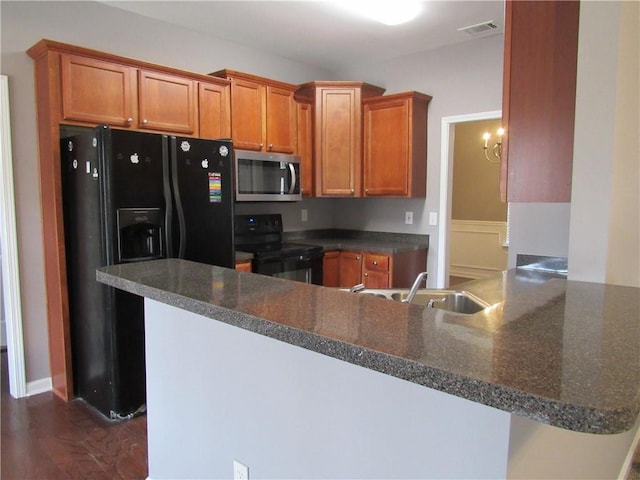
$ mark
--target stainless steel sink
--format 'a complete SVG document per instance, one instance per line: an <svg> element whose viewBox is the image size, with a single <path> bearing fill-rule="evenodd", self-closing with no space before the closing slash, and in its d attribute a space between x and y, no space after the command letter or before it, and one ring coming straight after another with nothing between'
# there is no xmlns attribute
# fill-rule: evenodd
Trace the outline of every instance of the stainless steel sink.
<svg viewBox="0 0 640 480"><path fill-rule="evenodd" d="M411 303L428 307L440 309L460 314L473 314L492 306L469 292L453 290L438 290L419 290L414 297ZM408 292L395 292L390 295L391 299L397 301L401 301L407 297Z"/></svg>

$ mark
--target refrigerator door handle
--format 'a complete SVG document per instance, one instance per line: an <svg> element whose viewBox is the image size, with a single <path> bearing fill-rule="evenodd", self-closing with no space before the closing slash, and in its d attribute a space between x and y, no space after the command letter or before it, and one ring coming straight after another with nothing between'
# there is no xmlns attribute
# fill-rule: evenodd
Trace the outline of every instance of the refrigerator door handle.
<svg viewBox="0 0 640 480"><path fill-rule="evenodd" d="M163 172L163 189L165 204L164 233L165 249L166 249L165 256L167 258L171 258L173 254L172 224L173 220L173 213L172 196L170 180L170 165L169 150L168 137L163 136L162 142L163 144L162 154Z"/></svg>
<svg viewBox="0 0 640 480"><path fill-rule="evenodd" d="M185 258L186 243L187 241L185 215L180 194L178 175L178 168L177 161L178 157L177 152L177 139L173 137L171 138L172 144L171 179L178 221L179 233L177 258Z"/></svg>

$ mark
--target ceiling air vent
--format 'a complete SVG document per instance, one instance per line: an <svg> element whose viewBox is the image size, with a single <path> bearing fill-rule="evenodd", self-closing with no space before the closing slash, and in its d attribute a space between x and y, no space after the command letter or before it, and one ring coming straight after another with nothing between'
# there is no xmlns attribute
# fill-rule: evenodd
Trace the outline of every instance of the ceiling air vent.
<svg viewBox="0 0 640 480"><path fill-rule="evenodd" d="M470 35L477 35L481 34L498 29L498 27L493 20L469 26L458 28L458 31L464 32Z"/></svg>

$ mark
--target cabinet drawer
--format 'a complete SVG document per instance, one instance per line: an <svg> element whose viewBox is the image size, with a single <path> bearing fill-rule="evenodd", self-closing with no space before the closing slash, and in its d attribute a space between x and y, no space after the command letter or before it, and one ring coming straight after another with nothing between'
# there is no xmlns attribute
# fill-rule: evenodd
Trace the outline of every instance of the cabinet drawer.
<svg viewBox="0 0 640 480"><path fill-rule="evenodd" d="M389 257L386 255L366 254L364 258L364 265L366 270L371 270L375 271L388 272L389 270Z"/></svg>

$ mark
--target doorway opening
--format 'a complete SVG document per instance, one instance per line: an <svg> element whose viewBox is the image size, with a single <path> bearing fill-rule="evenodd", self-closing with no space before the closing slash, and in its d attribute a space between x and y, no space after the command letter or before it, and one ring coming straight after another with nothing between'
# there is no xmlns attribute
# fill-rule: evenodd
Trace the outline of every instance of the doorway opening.
<svg viewBox="0 0 640 480"><path fill-rule="evenodd" d="M469 138L465 140L464 136L476 137L476 131L487 126L484 121L501 119L501 111L497 110L442 118L441 127L440 222L438 237L437 276L436 281L439 288L450 287L450 278L454 283L469 279L480 278L500 269L503 256L506 266L506 207L502 203L503 218L495 211L501 208L485 199L485 191L482 187L485 176L491 169L499 171L499 165L490 164L485 157L482 148L482 132L475 138ZM465 166L460 158L456 186L454 190L454 164L455 150L471 149L477 144L477 154L469 153L471 163ZM456 144L456 129L457 125L461 137ZM460 175L460 171L466 174L465 169L474 170L470 175ZM498 185L494 185L492 190L497 191Z"/></svg>

